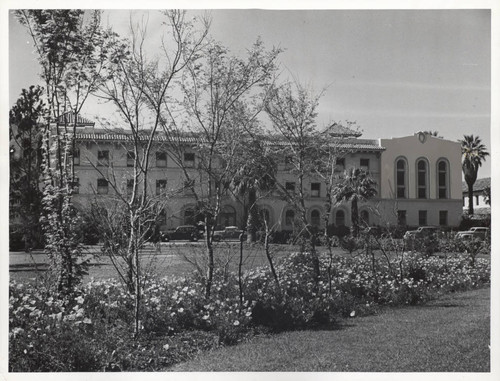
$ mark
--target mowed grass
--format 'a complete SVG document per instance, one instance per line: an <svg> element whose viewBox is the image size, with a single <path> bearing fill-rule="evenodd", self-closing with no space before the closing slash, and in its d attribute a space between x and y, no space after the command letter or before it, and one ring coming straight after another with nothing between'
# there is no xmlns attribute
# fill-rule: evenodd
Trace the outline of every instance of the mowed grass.
<svg viewBox="0 0 500 381"><path fill-rule="evenodd" d="M425 305L413 307L387 308L377 315L349 319L342 322L338 330L298 331L263 337L257 337L249 342L232 347L226 347L204 354L188 362L177 365L167 370L174 371L264 371L381 372L489 372L490 368L490 289L482 289L447 295Z"/></svg>
<svg viewBox="0 0 500 381"><path fill-rule="evenodd" d="M143 273L163 277L180 277L191 275L197 271L205 272L207 267L206 250L202 242L194 243L182 242L163 243L158 246L150 244L145 247L141 254L141 266ZM41 250L33 253L10 252L10 279L19 282L35 282L42 279L48 267L48 258ZM216 268L228 271L237 271L240 253L239 242L221 242L214 245L214 252ZM119 277L116 269L108 257L102 255L91 259L88 274L84 278L84 283L92 279L99 280L115 278ZM243 257L243 271L269 264L262 246L258 244L252 245L244 244ZM286 245L273 245L271 249L272 257L276 259L299 249L298 246ZM100 246L87 246L84 251L89 255L99 254ZM340 249L336 249L339 253L343 253ZM123 260L117 262L124 264Z"/></svg>

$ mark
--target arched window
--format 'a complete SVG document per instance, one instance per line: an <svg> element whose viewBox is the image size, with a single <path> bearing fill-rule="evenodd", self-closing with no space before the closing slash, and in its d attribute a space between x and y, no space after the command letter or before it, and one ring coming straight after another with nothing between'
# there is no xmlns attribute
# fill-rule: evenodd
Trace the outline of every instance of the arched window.
<svg viewBox="0 0 500 381"><path fill-rule="evenodd" d="M320 211L316 209L311 211L311 225L316 226L316 227L320 226Z"/></svg>
<svg viewBox="0 0 500 381"><path fill-rule="evenodd" d="M449 198L448 190L449 188L448 183L449 185L448 174L448 164L446 160L443 159L438 161L437 166L437 173L438 195L438 199L444 199Z"/></svg>
<svg viewBox="0 0 500 381"><path fill-rule="evenodd" d="M369 214L368 210L362 210L360 213L360 221L362 226L369 226Z"/></svg>
<svg viewBox="0 0 500 381"><path fill-rule="evenodd" d="M285 225L288 226L293 226L294 221L295 217L295 214L293 210L287 210L285 214Z"/></svg>
<svg viewBox="0 0 500 381"><path fill-rule="evenodd" d="M395 181L396 185L396 198L407 198L407 168L406 159L401 158L396 161L396 177Z"/></svg>
<svg viewBox="0 0 500 381"><path fill-rule="evenodd" d="M184 224L187 225L194 225L195 223L195 213L194 209L190 208L188 208L184 210Z"/></svg>
<svg viewBox="0 0 500 381"><path fill-rule="evenodd" d="M222 209L219 216L219 225L226 227L229 226L235 226L236 224L236 213L235 209L231 206L227 205L222 208Z"/></svg>
<svg viewBox="0 0 500 381"><path fill-rule="evenodd" d="M424 199L428 198L428 168L427 161L423 159L417 160L417 198Z"/></svg>
<svg viewBox="0 0 500 381"><path fill-rule="evenodd" d="M338 226L345 226L345 214L343 210L338 210L335 215L335 225Z"/></svg>

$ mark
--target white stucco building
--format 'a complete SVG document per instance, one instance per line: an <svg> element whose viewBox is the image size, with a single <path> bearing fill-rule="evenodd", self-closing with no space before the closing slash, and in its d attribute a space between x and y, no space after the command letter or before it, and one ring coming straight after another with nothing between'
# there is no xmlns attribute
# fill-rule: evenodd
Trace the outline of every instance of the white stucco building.
<svg viewBox="0 0 500 381"><path fill-rule="evenodd" d="M368 202L359 204L360 219L369 225L393 226L398 224L410 226L432 225L447 227L459 226L462 210L461 152L459 143L421 133L410 136L378 140L360 139L357 133L342 138L343 156L336 162L339 181L344 170L354 166L367 170L377 183L377 196ZM92 197L113 197L114 190L97 170L107 171L106 167L111 166L125 195L131 173L131 158L126 145L126 133L97 130L92 122L82 118L76 137L75 167L79 188L73 200L83 207ZM152 151L149 189L159 195L166 189L183 189L183 170L169 154L169 147L159 134ZM170 228L194 222L195 199L189 191L180 191L171 196L166 204L162 228ZM291 230L295 216L292 206L287 204L277 192L260 199L258 203L272 225L276 225L279 230ZM323 216L327 199L325 184L312 177L305 182L306 205L309 222L324 228ZM233 225L244 226L245 222L243 202L228 195L222 202L223 207L218 223L227 226ZM331 212L329 224L337 226L350 226L350 204L345 203L335 206ZM277 180L288 189L296 189L297 184L293 174L288 170L285 157L278 167ZM193 171L197 169L198 153L187 148L184 154L184 166Z"/></svg>

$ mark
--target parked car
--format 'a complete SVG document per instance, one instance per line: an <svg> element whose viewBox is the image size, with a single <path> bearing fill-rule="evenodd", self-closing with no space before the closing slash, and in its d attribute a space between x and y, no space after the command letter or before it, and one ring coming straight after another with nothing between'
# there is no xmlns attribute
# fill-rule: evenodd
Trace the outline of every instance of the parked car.
<svg viewBox="0 0 500 381"><path fill-rule="evenodd" d="M406 240L410 239L414 238L413 239L429 237L433 236L437 234L439 230L437 227L431 226L422 226L418 228L418 229L410 231L406 231L406 232L403 238Z"/></svg>
<svg viewBox="0 0 500 381"><path fill-rule="evenodd" d="M191 225L184 225L180 226L173 230L168 230L161 233L162 241L167 242L177 240L181 240L198 241L198 239L202 237L202 233L199 231L198 227Z"/></svg>
<svg viewBox="0 0 500 381"><path fill-rule="evenodd" d="M459 239L472 239L474 238L485 239L490 237L490 229L486 227L472 227L470 230L466 231L459 232L456 234L456 238Z"/></svg>
<svg viewBox="0 0 500 381"><path fill-rule="evenodd" d="M226 227L222 230L218 230L214 231L213 240L213 241L218 242L224 240L239 240L240 235L244 232L244 239L245 241L247 237L246 233L242 230L235 226L230 226Z"/></svg>

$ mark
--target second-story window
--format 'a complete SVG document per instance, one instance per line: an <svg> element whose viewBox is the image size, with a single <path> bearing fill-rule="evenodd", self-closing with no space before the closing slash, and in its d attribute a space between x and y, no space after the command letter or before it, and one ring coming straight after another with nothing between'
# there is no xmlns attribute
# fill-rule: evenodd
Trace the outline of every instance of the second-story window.
<svg viewBox="0 0 500 381"><path fill-rule="evenodd" d="M131 151L127 151L127 167L134 167L135 157L135 152Z"/></svg>
<svg viewBox="0 0 500 381"><path fill-rule="evenodd" d="M406 198L406 180L407 182L406 176L407 178L406 169L406 161L403 159L399 159L396 163L396 194L397 198Z"/></svg>
<svg viewBox="0 0 500 381"><path fill-rule="evenodd" d="M167 180L165 179L159 179L161 180L156 180L156 195L160 195L165 193L166 192L167 184Z"/></svg>
<svg viewBox="0 0 500 381"><path fill-rule="evenodd" d="M167 167L167 156L166 152L156 152L156 166L159 167Z"/></svg>
<svg viewBox="0 0 500 381"><path fill-rule="evenodd" d="M438 178L438 198L443 199L449 198L448 197L448 177L447 162L443 160L442 160L440 161L439 161L437 166L438 172L437 170Z"/></svg>
<svg viewBox="0 0 500 381"><path fill-rule="evenodd" d="M100 166L109 166L109 151L107 150L99 150L98 153L97 157L98 161L97 165Z"/></svg>
<svg viewBox="0 0 500 381"><path fill-rule="evenodd" d="M192 168L196 167L195 166L195 154L193 153L187 152L185 153L184 154L184 163L185 167Z"/></svg>
<svg viewBox="0 0 500 381"><path fill-rule="evenodd" d="M336 171L344 171L345 169L345 158L337 158L336 161Z"/></svg>
<svg viewBox="0 0 500 381"><path fill-rule="evenodd" d="M428 190L427 173L427 164L425 160L419 160L417 163L417 198L421 199L425 199L428 198L428 193L427 188Z"/></svg>
<svg viewBox="0 0 500 381"><path fill-rule="evenodd" d="M295 182L286 182L285 184L285 188L288 193L295 193L296 189L295 184Z"/></svg>
<svg viewBox="0 0 500 381"><path fill-rule="evenodd" d="M79 190L80 184L79 177L77 177L75 176L72 183L72 188L73 194L79 194Z"/></svg>
<svg viewBox="0 0 500 381"><path fill-rule="evenodd" d="M97 180L97 193L100 194L108 194L108 182L106 179L100 178L98 179Z"/></svg>
<svg viewBox="0 0 500 381"><path fill-rule="evenodd" d="M317 182L313 183L311 183L311 197L320 197L320 186L321 184Z"/></svg>
<svg viewBox="0 0 500 381"><path fill-rule="evenodd" d="M361 158L360 161L360 167L362 170L369 171L369 167L370 161L368 158Z"/></svg>
<svg viewBox="0 0 500 381"><path fill-rule="evenodd" d="M75 166L79 166L80 164L80 150L76 148L73 152L73 163Z"/></svg>

